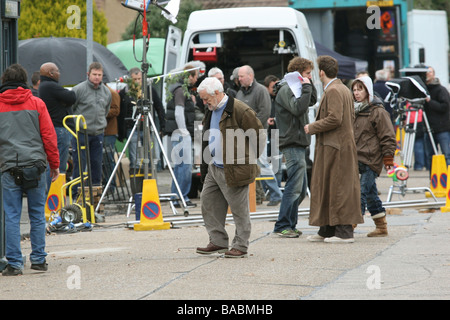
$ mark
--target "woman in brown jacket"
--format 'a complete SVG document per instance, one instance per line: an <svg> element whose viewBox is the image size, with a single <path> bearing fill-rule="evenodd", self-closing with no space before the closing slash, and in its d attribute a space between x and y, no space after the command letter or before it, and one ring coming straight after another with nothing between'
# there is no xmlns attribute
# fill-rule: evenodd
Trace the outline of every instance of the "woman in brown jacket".
<svg viewBox="0 0 450 320"><path fill-rule="evenodd" d="M393 159L396 148L396 141L394 129L388 113L384 108L383 103L378 97L374 97L372 81L369 77L365 76L355 80L352 85L353 96L355 100L355 113L354 132L358 158L358 164L360 176L361 198L361 211L363 216L366 208L366 205L377 228L367 236L371 237L388 236L387 228L386 214L378 195L376 183L376 179L380 174L384 164L385 170L390 170L393 165Z"/></svg>

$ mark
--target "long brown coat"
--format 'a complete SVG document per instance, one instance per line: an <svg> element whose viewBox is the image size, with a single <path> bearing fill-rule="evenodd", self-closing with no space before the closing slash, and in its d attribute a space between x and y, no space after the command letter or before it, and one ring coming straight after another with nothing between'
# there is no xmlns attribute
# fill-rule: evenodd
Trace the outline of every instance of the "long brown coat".
<svg viewBox="0 0 450 320"><path fill-rule="evenodd" d="M332 82L324 92L320 103L316 121L309 125L310 134L316 134L314 162L311 185L311 200L309 220L309 224L315 226L361 224L363 220L360 210L360 188L356 147L353 133L354 111L353 99L350 90L338 79Z"/></svg>

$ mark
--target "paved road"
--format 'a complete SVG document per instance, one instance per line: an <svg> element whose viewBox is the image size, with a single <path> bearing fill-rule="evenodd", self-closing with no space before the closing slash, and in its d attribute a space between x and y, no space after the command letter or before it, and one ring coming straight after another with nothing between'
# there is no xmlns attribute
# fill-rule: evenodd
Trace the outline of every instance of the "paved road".
<svg viewBox="0 0 450 320"><path fill-rule="evenodd" d="M0 299L75 299L182 300L175 303L191 305L193 299L210 300L279 300L354 299L450 299L450 214L436 210L407 208L397 215L387 215L389 236L382 238L369 238L365 235L373 229L373 222L366 215L364 224L358 226L355 231L355 244L309 243L305 237L317 233L317 228L309 226L306 216L300 216L298 228L304 232L300 238L292 239L280 238L272 234L274 221L253 221L249 257L245 259L226 259L219 256L203 256L195 253L195 247L207 245L208 239L204 226L182 227L159 231L135 231L125 226L135 217L126 218L125 213L110 215L106 211L106 222L98 225L93 231L52 235L47 236L47 246L49 269L46 273L31 271L28 263L21 277L0 277ZM419 172L410 178L409 185L429 186L427 172ZM391 180L382 176L378 182L384 200ZM426 199L422 193L396 197L392 200ZM167 175L160 177L160 192L169 185L170 179ZM29 255L31 249L29 239L22 242L24 254ZM167 205L163 205L163 211L169 220L171 213ZM230 235L234 235L234 224L230 223L226 227ZM258 207L259 211L269 210L264 204ZM200 212L198 208L190 211L192 216ZM301 207L308 208L309 202L305 200ZM23 226L24 230L28 227L24 220Z"/></svg>

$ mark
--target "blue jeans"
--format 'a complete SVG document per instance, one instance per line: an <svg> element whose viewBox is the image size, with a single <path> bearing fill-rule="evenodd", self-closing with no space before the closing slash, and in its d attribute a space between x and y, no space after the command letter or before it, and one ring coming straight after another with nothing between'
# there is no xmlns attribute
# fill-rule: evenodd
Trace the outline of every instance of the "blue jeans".
<svg viewBox="0 0 450 320"><path fill-rule="evenodd" d="M192 140L191 136L183 136L185 137L180 137L180 141L172 140L172 148L171 159L174 166L173 171L185 202L189 201L188 195L191 188L192 180ZM173 181L171 187L171 192L178 194L176 187Z"/></svg>
<svg viewBox="0 0 450 320"><path fill-rule="evenodd" d="M376 183L377 174L368 166L360 162L358 162L360 176L361 198L361 212L364 216L366 206L372 217L373 216L381 212L385 212L385 208L382 206L382 202L378 196L378 192L377 188Z"/></svg>
<svg viewBox="0 0 450 320"><path fill-rule="evenodd" d="M415 137L414 148L414 170L421 170L424 168L430 167L428 166L425 156L424 138L423 136L419 138Z"/></svg>
<svg viewBox="0 0 450 320"><path fill-rule="evenodd" d="M133 168L139 169L142 165L142 160L143 151L141 154L137 153L138 149L137 150L138 134L139 132L139 139L143 148L143 141L144 143L143 135L143 131L135 131L132 136L130 136L131 128L128 132L128 139L130 139L130 142L128 146L128 152L130 163L130 169L135 169ZM148 157L150 160L153 156L153 160L158 162L158 166L160 166L159 159L160 161L160 148L157 139L153 133L151 136L152 141L150 141L150 145ZM154 147L155 150L153 155L149 154L151 153Z"/></svg>
<svg viewBox="0 0 450 320"><path fill-rule="evenodd" d="M450 132L441 132L439 133L433 133L433 139L436 145L436 149L439 146L442 153L445 157L447 165L450 165ZM434 151L428 134L425 134L425 159L427 167L427 170L431 170L432 158Z"/></svg>
<svg viewBox="0 0 450 320"><path fill-rule="evenodd" d="M143 132L141 131L142 132L135 131L132 136L130 135L131 131L132 130L128 130L128 138L130 142L128 146L128 152L130 163L130 169L135 169L133 168L139 169L141 165L140 160L138 164L137 159L139 158L138 149L137 142L138 144L138 135L139 133L139 138L141 142L142 145L143 141Z"/></svg>
<svg viewBox="0 0 450 320"><path fill-rule="evenodd" d="M116 165L114 156L115 154L115 143L117 139L117 135L106 135L108 136L104 136L105 156L107 163L105 163L105 171L106 175L104 178L104 185L106 186L107 183L110 178L115 166ZM116 184L115 179L112 179L111 184L112 190L114 190L116 186Z"/></svg>
<svg viewBox="0 0 450 320"><path fill-rule="evenodd" d="M60 164L59 169L60 173L66 173L66 169L69 156L69 152L71 141L72 134L64 127L55 127L55 131L57 136L57 148L58 146ZM49 165L47 167L46 177L47 181L47 189L49 189L51 184L50 169Z"/></svg>
<svg viewBox="0 0 450 320"><path fill-rule="evenodd" d="M8 172L4 172L1 176L3 199L3 203L5 214L6 252L6 257L8 264L17 269L23 269L23 258L20 244L21 240L20 223L22 208L22 196L24 191L27 195L28 211L30 222L30 238L32 251L30 255L30 260L32 264L43 264L47 254L45 250L46 222L45 218L46 190L46 185L45 172L41 174L38 186L25 191L22 187L15 184L14 179Z"/></svg>
<svg viewBox="0 0 450 320"><path fill-rule="evenodd" d="M287 173L287 178L281 202L279 214L277 222L275 223L274 232L279 232L288 229L295 230L298 219L298 208L305 197L308 183L307 182L306 161L305 157L306 149L300 147L284 148L282 152L285 158L285 161Z"/></svg>
<svg viewBox="0 0 450 320"><path fill-rule="evenodd" d="M94 136L88 135L88 144L90 160L91 172L91 179L92 185L101 185L102 181L102 169L103 147L103 140L104 134ZM80 176L79 171L77 141L74 137L72 140L73 157L72 155L74 165L72 178L74 179ZM82 151L81 160L83 171L86 167L86 153ZM83 146L85 142L84 134L79 134L80 145Z"/></svg>
<svg viewBox="0 0 450 320"><path fill-rule="evenodd" d="M55 127L55 131L57 136L57 142L59 154L60 164L60 173L66 173L66 168L69 156L69 152L72 134L65 128L63 127Z"/></svg>

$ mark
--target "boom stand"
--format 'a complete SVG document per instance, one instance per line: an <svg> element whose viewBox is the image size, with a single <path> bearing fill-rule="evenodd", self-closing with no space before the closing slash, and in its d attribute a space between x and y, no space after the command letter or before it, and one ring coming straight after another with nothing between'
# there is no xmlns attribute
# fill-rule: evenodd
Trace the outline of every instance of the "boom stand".
<svg viewBox="0 0 450 320"><path fill-rule="evenodd" d="M423 105L425 99L413 99L411 100L406 100L411 102L411 106L406 110L407 116L406 123L408 124L405 129L405 137L402 145L405 148L401 148L400 154L403 160L403 164L409 169L412 163L412 158L414 147L415 138L417 130L417 126L419 110L422 110L423 119L435 154L437 154L437 150L431 131L429 124ZM425 192L429 192L436 202L439 202L429 187L421 187L407 188L407 179L405 179L396 184L391 185L388 192L387 202L391 202L392 194L400 194L403 196L408 192L415 192L420 191ZM409 126L411 118L411 112L415 111L414 123L412 128ZM395 187L399 188L399 191L394 191ZM400 133L402 128L400 124ZM400 120L402 116L400 113Z"/></svg>

